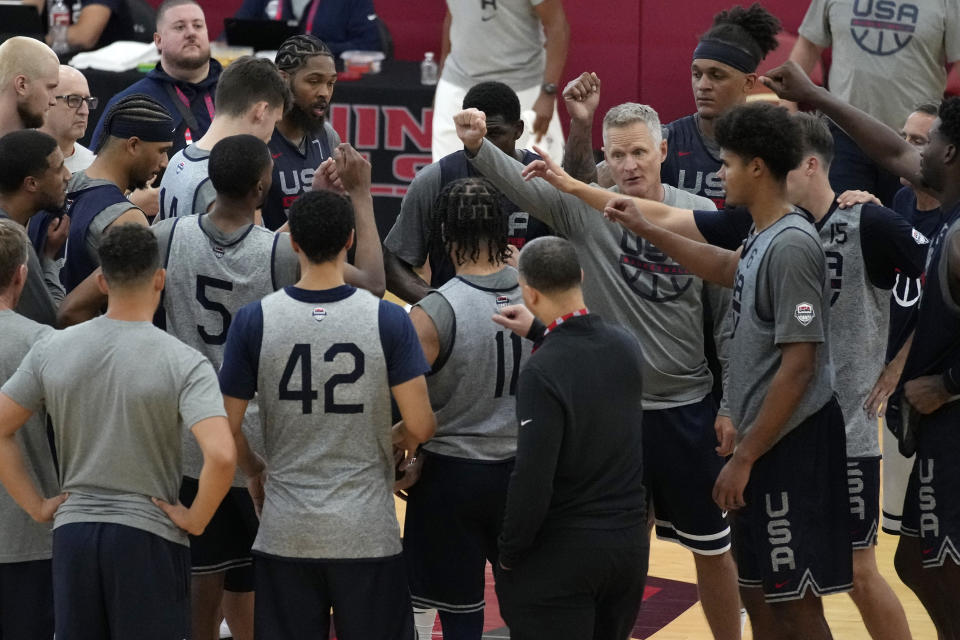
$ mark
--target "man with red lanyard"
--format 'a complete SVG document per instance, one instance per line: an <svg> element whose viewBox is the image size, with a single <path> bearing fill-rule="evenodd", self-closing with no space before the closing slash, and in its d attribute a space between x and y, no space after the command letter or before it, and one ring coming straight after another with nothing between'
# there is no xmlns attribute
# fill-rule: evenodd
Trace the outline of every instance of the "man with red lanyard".
<svg viewBox="0 0 960 640"><path fill-rule="evenodd" d="M298 27L300 33L314 36L326 43L337 59L343 51L352 50L381 51L382 47L373 0L245 0L235 16L239 18L281 20Z"/></svg>
<svg viewBox="0 0 960 640"><path fill-rule="evenodd" d="M203 10L195 0L165 0L157 10L157 31L153 36L162 59L148 75L111 98L103 110L103 114L108 113L115 102L128 95L136 93L148 94L162 104L175 119L176 129L171 153L175 153L205 134L214 116L214 95L222 67L215 59L211 59L208 34ZM103 130L103 115L92 136L92 148L96 147Z"/></svg>

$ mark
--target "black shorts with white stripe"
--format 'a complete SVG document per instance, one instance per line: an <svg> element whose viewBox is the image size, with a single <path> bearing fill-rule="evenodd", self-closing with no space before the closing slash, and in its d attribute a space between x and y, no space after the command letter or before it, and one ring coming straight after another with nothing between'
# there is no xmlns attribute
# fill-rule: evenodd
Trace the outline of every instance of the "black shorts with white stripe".
<svg viewBox="0 0 960 640"><path fill-rule="evenodd" d="M205 575L225 572L224 589L233 592L249 592L255 590L251 549L257 534L259 523L249 492L244 488L232 487L218 508L203 534L196 536L190 535L191 575ZM199 483L195 478L183 477L179 500L186 506L191 505L196 496Z"/></svg>
<svg viewBox="0 0 960 640"><path fill-rule="evenodd" d="M712 500L712 490L717 477L725 462L715 451L718 444L714 427L717 411L712 396L708 395L700 401L677 407L643 411L643 428L644 483L653 506L657 538L677 543L700 555L719 555L730 549L730 529L723 513Z"/></svg>
<svg viewBox="0 0 960 640"><path fill-rule="evenodd" d="M852 589L852 541L849 529L850 509L846 464L844 422L838 403L833 399L784 437L754 464L744 495L746 506L732 514L733 548L742 587L762 588L767 602L779 602L800 599L811 591L816 597Z"/></svg>

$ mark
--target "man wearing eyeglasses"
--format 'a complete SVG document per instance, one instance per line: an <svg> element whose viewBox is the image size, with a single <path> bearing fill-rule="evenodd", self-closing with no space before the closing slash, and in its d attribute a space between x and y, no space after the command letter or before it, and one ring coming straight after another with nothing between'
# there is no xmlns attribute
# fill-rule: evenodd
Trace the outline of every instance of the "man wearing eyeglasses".
<svg viewBox="0 0 960 640"><path fill-rule="evenodd" d="M65 165L71 173L86 169L93 161L96 154L76 141L85 135L90 112L97 107L98 98L90 96L88 82L81 72L67 65L61 65L58 85L56 92L56 104L47 112L44 123L40 130L50 135L56 139L65 159Z"/></svg>

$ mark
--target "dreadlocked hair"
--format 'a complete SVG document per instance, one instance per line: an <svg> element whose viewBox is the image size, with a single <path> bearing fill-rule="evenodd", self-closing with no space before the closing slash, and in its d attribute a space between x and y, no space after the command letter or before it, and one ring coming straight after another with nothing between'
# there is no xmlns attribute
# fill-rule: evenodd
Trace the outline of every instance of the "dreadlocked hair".
<svg viewBox="0 0 960 640"><path fill-rule="evenodd" d="M159 102L148 94L135 93L118 100L107 112L103 118L103 130L94 153L100 153L112 135L115 122L121 120L128 123L159 124L169 123L171 130L173 126L173 120L169 111Z"/></svg>
<svg viewBox="0 0 960 640"><path fill-rule="evenodd" d="M443 187L434 205L430 245L444 247L447 254L452 253L457 266L480 259L482 248L486 248L488 261L493 264L504 264L508 257L508 217L503 212L500 202L501 195L488 180L481 178L466 178L450 182Z"/></svg>
<svg viewBox="0 0 960 640"><path fill-rule="evenodd" d="M324 55L334 58L332 51L324 42L312 35L295 35L285 40L278 49L275 59L276 66L279 70L289 73L294 73L306 63L307 58L318 55Z"/></svg>

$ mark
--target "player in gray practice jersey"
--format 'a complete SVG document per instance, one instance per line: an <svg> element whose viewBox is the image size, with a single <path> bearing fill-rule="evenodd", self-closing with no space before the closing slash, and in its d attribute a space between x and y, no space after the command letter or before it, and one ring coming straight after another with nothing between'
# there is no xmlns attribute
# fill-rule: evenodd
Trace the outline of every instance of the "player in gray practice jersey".
<svg viewBox="0 0 960 640"><path fill-rule="evenodd" d="M501 209L499 192L483 178L467 178L447 184L434 206L432 241L448 250L457 275L417 303L410 316L432 369L427 379L438 426L436 435L423 445L416 462L424 470L409 492L404 533L404 550L415 609L439 609L444 632L448 637L480 639L483 628L485 562L498 566L497 540L504 515L506 493L516 451L515 396L520 367L530 353L530 344L489 321L500 308L523 302L516 270L506 264L509 221ZM417 621L419 628L433 627L432 613Z"/></svg>
<svg viewBox="0 0 960 640"><path fill-rule="evenodd" d="M8 586L0 591L0 637L23 638L52 638L54 630L52 578L52 541L49 523L35 520L15 503L6 491L0 491L0 584ZM0 335L0 384L10 378L32 345L53 330L35 322L13 311L27 281L28 239L21 226L11 220L0 220ZM43 495L54 496L59 489L54 462L47 437L45 410L34 414L13 437L14 443L22 449L28 473L35 479ZM49 504L55 507L65 496Z"/></svg>
<svg viewBox="0 0 960 640"><path fill-rule="evenodd" d="M148 229L128 223L105 233L98 256L103 268L99 283L108 293L107 315L50 335L33 346L15 374L0 390L0 420L6 437L0 439L0 479L15 500L36 519L47 520L55 513L53 549L56 638L130 637L162 639L189 637L188 535L202 532L229 488L237 455L212 366L202 354L150 325L165 282L157 242ZM62 490L70 495L60 506L44 500L24 468L20 451L10 436L44 405L52 420ZM181 433L191 429L205 458L195 502L187 509L177 501L181 476Z"/></svg>
<svg viewBox="0 0 960 640"><path fill-rule="evenodd" d="M823 250L811 222L787 202L786 177L803 159L800 127L785 110L762 103L734 108L717 122L717 139L721 146L728 203L747 207L755 226L740 253L703 245L649 223L631 198L612 199L604 213L647 239L693 271L733 288L729 391L731 414L738 431L736 450L719 476L713 494L719 507L736 510L734 536L742 598L757 636L774 637L787 630L790 638L830 639L819 596L852 588L846 459L842 412L832 393L833 378L828 345L830 291ZM645 203L645 209L669 209L658 203Z"/></svg>
<svg viewBox="0 0 960 640"><path fill-rule="evenodd" d="M713 502L709 494L733 441L733 427L722 408L719 417L711 391L713 380L704 351L704 308L712 310L719 346L725 339L723 322L731 295L721 287L710 286L665 255L657 246L606 220L596 209L540 180L525 181L521 174L524 166L483 139L486 115L474 108L456 115L458 131L472 165L510 200L576 244L584 269L583 293L589 309L628 329L638 340L643 351L644 453L645 482L654 503L657 536L681 544L693 553L704 612L716 638L740 638L740 606L735 592L736 569L730 554L730 530L721 510ZM612 108L604 118L605 154L617 183L606 196L622 193L656 199L673 206L716 209L711 201L660 183L660 164L666 152L666 142L662 140L658 115L650 106L628 103Z"/></svg>
<svg viewBox="0 0 960 640"><path fill-rule="evenodd" d="M161 181L160 190L160 210L155 220L206 212L213 206L217 193L210 179L208 168L211 151L218 142L229 136L248 134L255 136L265 143L269 141L276 124L282 116L289 101L289 90L285 81L271 61L251 56L243 56L232 62L221 74L216 89L216 112L208 130L199 140L174 154Z"/></svg>
<svg viewBox="0 0 960 640"><path fill-rule="evenodd" d="M218 370L223 360L223 347L232 318L241 307L297 280L298 266L287 239L253 223L255 214L271 183L272 161L265 143L251 135L237 135L221 139L210 152L209 175L218 196L210 213L178 217L160 222L151 228L159 242L167 273L163 298L157 317L159 326L205 355ZM250 548L256 535L257 519L244 477L238 473L228 494L203 535L191 539L193 637L213 638L220 628L221 608L234 637L243 640L253 637L253 575ZM194 500L203 459L197 446L186 436L183 441L183 484L180 491L180 500L187 505ZM244 429L258 451L263 451L256 406L251 408L244 420Z"/></svg>
<svg viewBox="0 0 960 640"><path fill-rule="evenodd" d="M433 435L435 424L423 375L429 369L409 319L401 307L344 284L344 258L353 242L353 212L347 200L328 191L312 191L299 198L290 209L291 246L298 255L302 276L295 286L287 287L241 309L231 323L221 369L221 384L231 425L238 436L245 409L255 394L262 418L267 475L260 526L253 549L257 591L255 625L256 637L269 640L320 636L327 633L331 608L340 638L408 638L414 636L412 613L393 498L394 469L391 436L391 392L404 420L393 432L411 457L419 444ZM243 438L238 438L241 465L249 476L261 473Z"/></svg>

